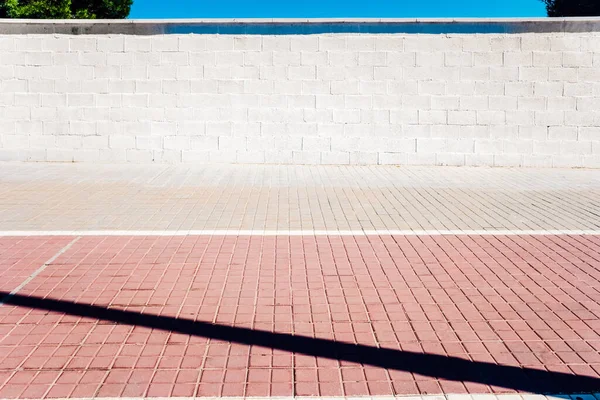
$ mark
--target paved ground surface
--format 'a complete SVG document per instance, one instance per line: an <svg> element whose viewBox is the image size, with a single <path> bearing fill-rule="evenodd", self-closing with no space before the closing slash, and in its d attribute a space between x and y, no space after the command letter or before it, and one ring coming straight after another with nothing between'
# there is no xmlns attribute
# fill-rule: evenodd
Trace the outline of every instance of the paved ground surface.
<svg viewBox="0 0 600 400"><path fill-rule="evenodd" d="M422 230L441 229L452 230L507 229L514 230L563 229L600 229L600 171L583 170L454 168L262 166L226 166L180 167L130 165L110 166L59 164L0 164L0 227L4 230L70 230L93 229L159 230L246 229L338 230L377 229Z"/></svg>
<svg viewBox="0 0 600 400"><path fill-rule="evenodd" d="M0 168L0 350L0 398L178 397L182 396L357 396L471 393L559 393L600 392L600 235L526 235L514 230L549 229L597 230L600 219L597 203L600 193L600 171L441 168L239 167L94 167L71 165L4 165ZM132 230L231 229L456 229L457 235L347 235L259 236L236 235L150 236ZM130 236L38 236L33 230L131 229ZM477 235L460 233L464 230L511 229L511 235ZM31 236L11 237L10 230L32 230Z"/></svg>

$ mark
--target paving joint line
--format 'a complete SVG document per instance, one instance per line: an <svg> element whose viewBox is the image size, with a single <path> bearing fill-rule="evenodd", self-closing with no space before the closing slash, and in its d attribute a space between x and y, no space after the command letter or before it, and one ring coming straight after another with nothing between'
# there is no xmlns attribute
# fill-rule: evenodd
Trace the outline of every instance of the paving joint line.
<svg viewBox="0 0 600 400"><path fill-rule="evenodd" d="M70 241L67 245L62 248L55 254L37 269L30 275L19 285L8 294L0 299L0 307L6 303L9 299L15 295L24 287L42 272L53 262L60 256L70 249L77 241L81 239L81 236L77 236L77 237Z"/></svg>

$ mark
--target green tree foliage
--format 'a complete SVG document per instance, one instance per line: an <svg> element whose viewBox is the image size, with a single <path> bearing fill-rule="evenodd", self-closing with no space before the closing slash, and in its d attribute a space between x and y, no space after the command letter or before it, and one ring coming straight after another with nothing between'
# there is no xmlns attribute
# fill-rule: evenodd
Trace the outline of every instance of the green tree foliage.
<svg viewBox="0 0 600 400"><path fill-rule="evenodd" d="M573 17L596 16L600 16L600 0L542 0L546 5L547 12L549 17Z"/></svg>
<svg viewBox="0 0 600 400"><path fill-rule="evenodd" d="M17 18L40 19L119 19L126 18L129 14L133 0L0 0L0 18Z"/></svg>

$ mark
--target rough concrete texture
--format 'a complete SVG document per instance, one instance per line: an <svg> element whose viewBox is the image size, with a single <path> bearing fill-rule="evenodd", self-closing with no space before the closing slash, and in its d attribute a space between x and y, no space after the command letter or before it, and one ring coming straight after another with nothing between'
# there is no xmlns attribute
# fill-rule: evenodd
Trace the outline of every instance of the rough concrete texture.
<svg viewBox="0 0 600 400"><path fill-rule="evenodd" d="M392 33L242 34L86 34L19 34L7 28L15 25L3 23L0 38L0 159L28 161L171 163L394 164L568 167L600 167L600 35L596 20L558 21L549 26L539 21L521 21L524 27L539 27L523 33L425 34ZM487 33L493 25L487 24L462 23ZM154 26L158 25L124 22L114 27ZM200 25L169 25L171 31ZM578 25L583 32L572 33Z"/></svg>

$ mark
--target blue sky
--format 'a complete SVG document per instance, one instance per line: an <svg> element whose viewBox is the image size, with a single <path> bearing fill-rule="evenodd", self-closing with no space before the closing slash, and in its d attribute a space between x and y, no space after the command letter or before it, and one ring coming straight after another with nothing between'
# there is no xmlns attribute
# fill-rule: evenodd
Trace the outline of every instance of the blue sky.
<svg viewBox="0 0 600 400"><path fill-rule="evenodd" d="M135 0L129 18L272 18L295 17L299 18L318 17L480 17L538 17L545 16L544 4L538 0L301 0L295 1L275 0Z"/></svg>

